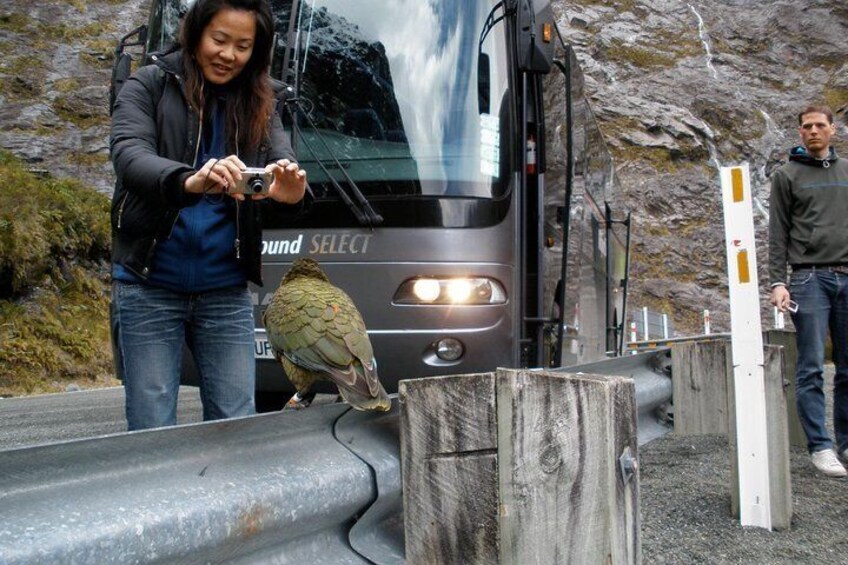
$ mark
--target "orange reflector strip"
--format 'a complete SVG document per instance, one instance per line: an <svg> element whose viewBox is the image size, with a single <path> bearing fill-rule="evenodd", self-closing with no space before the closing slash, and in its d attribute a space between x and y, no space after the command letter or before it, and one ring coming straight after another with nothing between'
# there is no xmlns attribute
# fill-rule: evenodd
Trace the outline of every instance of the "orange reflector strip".
<svg viewBox="0 0 848 565"><path fill-rule="evenodd" d="M550 43L552 40L553 31L553 27L551 23L543 23L542 30L542 38L545 43Z"/></svg>
<svg viewBox="0 0 848 565"><path fill-rule="evenodd" d="M733 202L742 202L744 195L742 174L742 170L739 168L734 168L731 170L732 186Z"/></svg>
<svg viewBox="0 0 848 565"><path fill-rule="evenodd" d="M750 274L748 256L747 250L740 250L737 255L737 263L740 283L749 283L751 279L750 278Z"/></svg>

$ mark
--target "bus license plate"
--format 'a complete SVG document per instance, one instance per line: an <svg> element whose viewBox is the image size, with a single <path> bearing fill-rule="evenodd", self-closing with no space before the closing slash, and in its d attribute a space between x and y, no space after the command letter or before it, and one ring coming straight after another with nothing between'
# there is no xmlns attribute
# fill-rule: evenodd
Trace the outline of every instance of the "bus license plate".
<svg viewBox="0 0 848 565"><path fill-rule="evenodd" d="M275 358L270 344L266 338L257 336L255 339L255 358L260 359L273 359Z"/></svg>

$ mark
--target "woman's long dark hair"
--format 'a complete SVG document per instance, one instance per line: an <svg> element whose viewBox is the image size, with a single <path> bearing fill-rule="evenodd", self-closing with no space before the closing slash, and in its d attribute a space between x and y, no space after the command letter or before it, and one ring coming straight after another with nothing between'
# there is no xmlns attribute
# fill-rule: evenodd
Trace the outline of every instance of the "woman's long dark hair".
<svg viewBox="0 0 848 565"><path fill-rule="evenodd" d="M204 82L202 72L195 58L204 30L219 11L226 8L253 12L256 17L256 33L251 57L242 71L230 84L231 94L227 97L226 112L229 136L239 136L234 140L238 148L256 148L268 134L268 119L274 107L273 93L267 72L270 64L272 43L274 35L273 17L267 0L197 0L185 15L181 31L180 43L184 51L184 67L189 103L201 116L204 108Z"/></svg>

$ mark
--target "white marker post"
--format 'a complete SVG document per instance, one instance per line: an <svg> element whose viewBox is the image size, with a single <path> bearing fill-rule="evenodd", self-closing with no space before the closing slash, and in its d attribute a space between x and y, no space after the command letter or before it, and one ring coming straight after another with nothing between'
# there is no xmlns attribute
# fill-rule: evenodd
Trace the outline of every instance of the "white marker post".
<svg viewBox="0 0 848 565"><path fill-rule="evenodd" d="M732 354L733 358L739 487L740 523L744 526L758 526L771 530L771 508L770 501L764 363L752 203L748 165L722 168L720 172L724 213L730 303Z"/></svg>
<svg viewBox="0 0 848 565"><path fill-rule="evenodd" d="M775 327L777 329L785 329L785 324L784 313L780 311L776 306L773 310L774 311Z"/></svg>

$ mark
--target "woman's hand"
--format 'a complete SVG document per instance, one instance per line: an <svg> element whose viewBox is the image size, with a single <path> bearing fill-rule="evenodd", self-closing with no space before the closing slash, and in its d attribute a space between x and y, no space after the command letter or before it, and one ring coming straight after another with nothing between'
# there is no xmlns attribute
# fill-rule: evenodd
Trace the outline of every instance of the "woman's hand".
<svg viewBox="0 0 848 565"><path fill-rule="evenodd" d="M273 181L269 189L268 195L253 195L253 199L257 200L269 197L278 202L286 204L295 204L301 201L304 196L306 187L306 171L299 168L298 164L287 159L282 159L265 167L265 171L273 173Z"/></svg>
<svg viewBox="0 0 848 565"><path fill-rule="evenodd" d="M186 179L184 186L186 192L198 194L211 193L228 193L242 177L241 172L246 166L235 154L221 159L210 159L202 168ZM241 200L245 199L243 194L230 194L234 198Z"/></svg>

